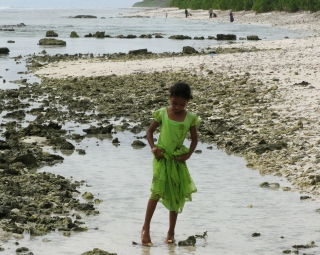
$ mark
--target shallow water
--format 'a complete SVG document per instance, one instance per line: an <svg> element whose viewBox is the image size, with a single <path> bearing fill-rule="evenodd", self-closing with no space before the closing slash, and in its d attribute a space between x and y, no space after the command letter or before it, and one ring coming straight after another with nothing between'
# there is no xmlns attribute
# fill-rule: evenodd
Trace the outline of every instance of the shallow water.
<svg viewBox="0 0 320 255"><path fill-rule="evenodd" d="M121 141L121 145L117 147L111 144L111 137L88 137L76 145L77 149L85 149L87 154L81 157L76 151L70 155L59 152L54 152L65 157L64 163L51 167L45 167L41 170L88 182L79 191L91 191L96 198L104 200L102 204L97 205L100 215L83 218L89 231L85 233L72 233L70 238L57 231L41 237L30 237L26 232L24 240L19 240L20 246L26 246L35 254L79 254L97 247L104 250L121 254L178 254L278 254L296 244L307 244L313 241L318 245L320 229L317 225L320 215L314 211L320 206L318 201L302 201L298 192L286 192L259 188L259 184L264 181L280 183L282 187L291 185L284 180L273 176L261 176L258 171L248 169L244 159L226 153L215 148L211 150L206 148L210 145L199 143L198 149L202 150L202 154L194 154L188 162L189 169L198 189L197 193L193 196L194 201L186 204L184 211L179 215L176 231L177 241L186 239L189 235L200 234L208 230L208 237L204 240L199 238L196 246L190 248L165 246L164 242L168 226L168 212L160 203L154 215L151 228L152 240L157 247L149 248L131 245L132 241L139 242L152 176L152 155L148 146L142 149L132 149L131 144L135 137L130 131L112 135ZM100 19L91 24L86 20L77 20L78 24L68 25L70 10L49 11L39 10L12 10L8 13L0 10L2 24L26 23L28 27L16 34L0 32L0 46L10 47L11 53L7 56L0 56L0 74L7 82L1 82L1 89L16 88L20 85L8 81L26 78L30 82L39 80L30 74L16 74L26 70L24 60L16 62L11 58L20 55L37 54L44 49L50 54L101 53L126 52L131 49L144 48L154 52L179 51L185 45L200 47L214 44L216 41L174 41L166 39L137 39L133 40L84 38L72 39L68 38L70 31L75 30L84 34L105 28L103 22L108 21L108 26L114 34L145 33L161 32L167 35L182 34L193 36L214 35L221 31L242 36L255 33L265 40L270 39L281 39L285 36L294 37L304 36L306 34L295 31L268 27L233 24L231 28L229 23L216 24L204 21L146 19L132 19L112 18ZM67 47L42 47L37 45L38 40L44 37L46 31L53 27L58 30L61 38L67 41ZM83 135L82 129L87 127L68 124L67 129ZM7 252L14 249L14 239L2 244ZM96 14L103 15L101 9L93 12L77 10L75 14ZM316 254L320 252L320 247L305 250L309 254ZM260 237L250 237L255 232L261 233ZM17 41L13 44L7 44L8 39ZM112 30L111 22L119 26ZM48 238L51 242L43 242L43 238ZM153 31L156 23L158 31ZM52 152L50 148L45 149Z"/></svg>
<svg viewBox="0 0 320 255"><path fill-rule="evenodd" d="M121 132L111 136L87 137L75 147L87 150L85 155L79 156L76 151L70 155L59 152L54 152L65 157L64 163L51 167L45 167L39 170L50 172L79 180L85 180L86 184L80 189L81 193L87 191L92 192L95 197L104 201L96 207L100 212L98 216L82 217L90 231L83 233L72 233L70 237L65 237L59 231L43 236L30 238L28 234L19 242L21 246L26 246L35 254L42 254L44 250L48 254L79 254L97 247L103 250L120 254L202 254L279 254L297 244L308 244L312 241L320 243L317 223L320 217L315 211L320 206L318 201L302 201L298 192L287 192L260 188L259 184L264 181L280 183L281 187L290 186L285 180L272 176L261 176L258 171L246 168L244 159L226 153L215 148L207 150L208 144L199 143L197 149L203 150L201 154L194 154L188 162L189 169L199 191L193 195L193 202L186 203L184 211L179 215L176 230L176 241L183 240L190 236L208 231L208 238L198 239L195 247L166 246L164 242L168 226L168 212L161 203L158 206L151 225L152 242L157 246L151 248L132 245L132 241L139 242L152 176L152 155L148 146L141 149L133 149L130 144L137 138L130 132ZM84 135L81 130L88 126L78 127L69 125L68 129ZM319 254L320 248L307 249L308 254ZM112 145L111 139L119 137L120 146ZM6 249L12 247L13 239L2 245ZM261 233L260 237L250 237L255 232ZM44 238L48 238L51 242L42 242Z"/></svg>

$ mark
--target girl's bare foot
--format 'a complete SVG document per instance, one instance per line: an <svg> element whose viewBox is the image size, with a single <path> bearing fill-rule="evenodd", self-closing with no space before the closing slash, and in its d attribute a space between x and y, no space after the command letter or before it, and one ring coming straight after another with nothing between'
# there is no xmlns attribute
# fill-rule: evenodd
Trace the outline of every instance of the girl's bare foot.
<svg viewBox="0 0 320 255"><path fill-rule="evenodd" d="M149 230L150 229L145 229L143 226L141 233L141 242L143 246L151 246L153 245L151 241Z"/></svg>
<svg viewBox="0 0 320 255"><path fill-rule="evenodd" d="M166 242L168 244L176 242L175 241L174 236L174 232L169 232L168 230Z"/></svg>

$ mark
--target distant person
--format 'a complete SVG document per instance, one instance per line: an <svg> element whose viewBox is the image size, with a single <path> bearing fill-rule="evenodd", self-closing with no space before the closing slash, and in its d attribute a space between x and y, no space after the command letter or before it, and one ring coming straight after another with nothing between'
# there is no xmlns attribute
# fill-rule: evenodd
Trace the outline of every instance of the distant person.
<svg viewBox="0 0 320 255"><path fill-rule="evenodd" d="M189 15L189 14L187 9L185 9L185 11L186 19Z"/></svg>
<svg viewBox="0 0 320 255"><path fill-rule="evenodd" d="M233 22L234 20L233 14L232 11L232 9L229 14L230 18L230 22Z"/></svg>
<svg viewBox="0 0 320 255"><path fill-rule="evenodd" d="M209 10L209 18L212 18L213 16L213 9L211 7Z"/></svg>
<svg viewBox="0 0 320 255"><path fill-rule="evenodd" d="M168 14L167 12L166 14L166 18L167 18Z"/></svg>

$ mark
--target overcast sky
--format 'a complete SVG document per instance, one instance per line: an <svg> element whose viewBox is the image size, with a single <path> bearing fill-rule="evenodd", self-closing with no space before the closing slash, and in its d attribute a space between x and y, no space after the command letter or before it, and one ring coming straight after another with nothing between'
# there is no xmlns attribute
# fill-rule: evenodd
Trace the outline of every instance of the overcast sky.
<svg viewBox="0 0 320 255"><path fill-rule="evenodd" d="M43 8L44 7L50 8L51 7L60 7L64 8L69 7L85 8L92 7L131 7L135 2L139 2L143 0L0 0L0 7L33 7L31 8L39 7Z"/></svg>

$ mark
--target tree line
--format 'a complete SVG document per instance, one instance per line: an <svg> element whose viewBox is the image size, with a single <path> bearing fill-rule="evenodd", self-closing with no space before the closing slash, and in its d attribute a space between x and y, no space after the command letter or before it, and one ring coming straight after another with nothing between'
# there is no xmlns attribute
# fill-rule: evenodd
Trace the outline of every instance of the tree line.
<svg viewBox="0 0 320 255"><path fill-rule="evenodd" d="M275 11L284 11L289 12L304 11L308 11L315 12L320 10L320 0L170 0L170 6L173 7L183 8L198 9L208 9L210 8L222 10L227 10L231 9L235 11L248 10L252 10L258 13L264 12Z"/></svg>
<svg viewBox="0 0 320 255"><path fill-rule="evenodd" d="M320 0L146 0L136 3L133 7L146 7L150 6L165 7L177 7L181 9L209 9L211 8L221 10L231 10L235 11L248 10L246 11L252 10L257 13L275 11L297 12L298 11L308 11L315 12L320 10Z"/></svg>

